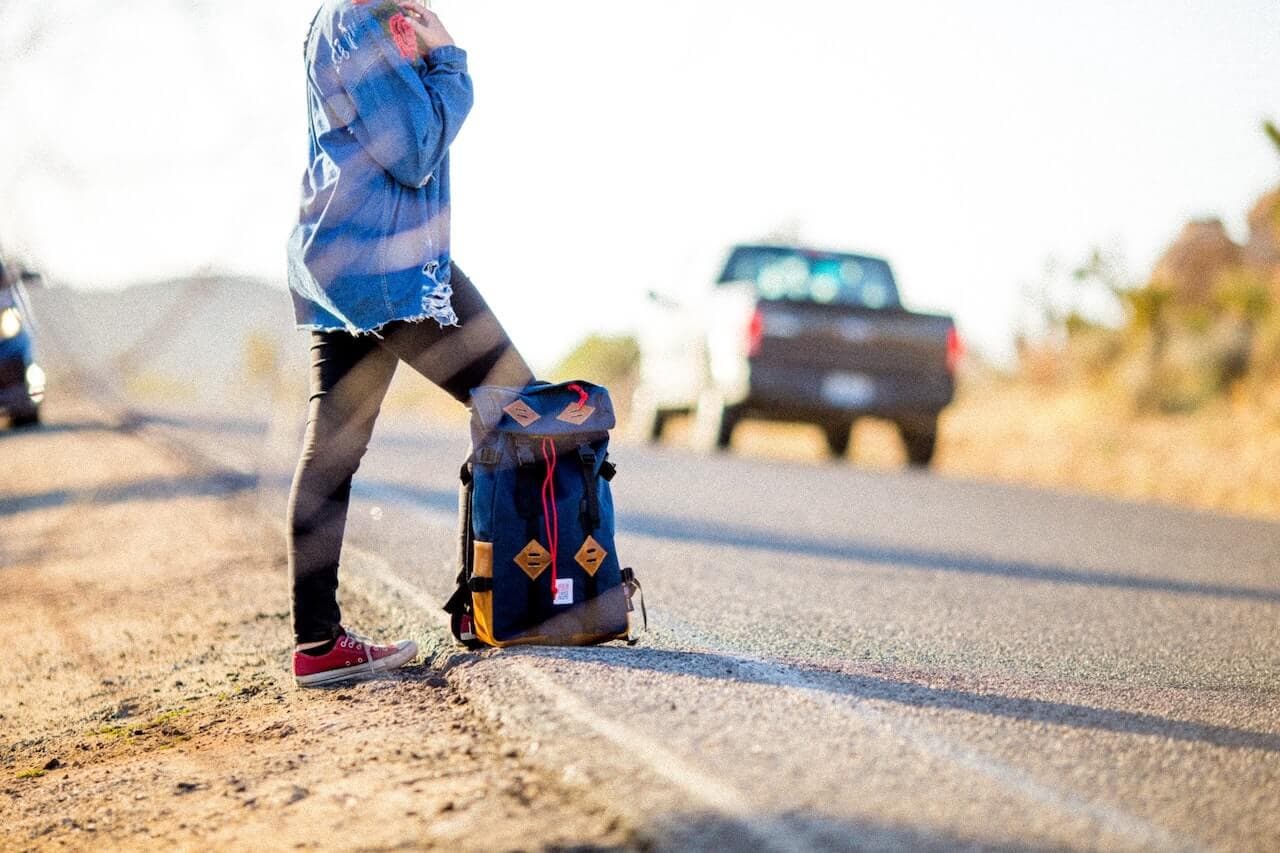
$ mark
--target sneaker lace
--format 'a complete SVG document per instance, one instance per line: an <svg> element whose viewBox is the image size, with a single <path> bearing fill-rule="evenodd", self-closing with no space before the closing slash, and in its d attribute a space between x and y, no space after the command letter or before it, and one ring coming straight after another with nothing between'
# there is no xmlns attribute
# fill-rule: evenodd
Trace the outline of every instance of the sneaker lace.
<svg viewBox="0 0 1280 853"><path fill-rule="evenodd" d="M348 647L359 649L363 654L372 671L380 671L383 667L383 662L372 653L376 645L371 639L348 630L340 642L345 643Z"/></svg>

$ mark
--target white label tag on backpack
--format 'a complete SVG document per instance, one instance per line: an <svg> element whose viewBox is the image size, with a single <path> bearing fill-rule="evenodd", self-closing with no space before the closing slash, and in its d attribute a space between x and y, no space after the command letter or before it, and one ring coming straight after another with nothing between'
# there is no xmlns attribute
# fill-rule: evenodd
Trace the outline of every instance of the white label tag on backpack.
<svg viewBox="0 0 1280 853"><path fill-rule="evenodd" d="M553 601L553 605L573 605L573 579L557 579L556 581L556 592Z"/></svg>

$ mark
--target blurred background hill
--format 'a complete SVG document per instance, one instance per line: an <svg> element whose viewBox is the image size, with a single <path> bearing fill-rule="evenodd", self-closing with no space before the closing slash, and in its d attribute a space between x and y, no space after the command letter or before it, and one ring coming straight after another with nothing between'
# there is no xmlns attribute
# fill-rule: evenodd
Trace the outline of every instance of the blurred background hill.
<svg viewBox="0 0 1280 853"><path fill-rule="evenodd" d="M111 291L48 287L32 291L40 328L51 340L44 343L64 357L44 359L55 383L69 369L89 370L96 381L119 384L122 390L186 402L244 398L248 379L275 372L277 359L285 357L284 344L294 335L287 294L256 279L232 276L204 275L196 277L159 281Z"/></svg>

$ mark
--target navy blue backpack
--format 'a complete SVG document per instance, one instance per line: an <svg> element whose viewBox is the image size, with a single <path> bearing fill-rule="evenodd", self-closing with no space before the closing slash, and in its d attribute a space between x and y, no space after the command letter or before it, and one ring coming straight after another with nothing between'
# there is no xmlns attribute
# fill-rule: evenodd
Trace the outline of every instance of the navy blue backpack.
<svg viewBox="0 0 1280 853"><path fill-rule="evenodd" d="M610 484L617 470L608 457L609 431L616 424L613 406L607 389L585 382L533 385L523 390L483 386L472 391L472 453L462 470L461 568L457 590L446 606L456 639L472 648L523 644L590 645L622 638L633 642L633 599L640 590L633 571L620 564L614 537L614 510Z"/></svg>

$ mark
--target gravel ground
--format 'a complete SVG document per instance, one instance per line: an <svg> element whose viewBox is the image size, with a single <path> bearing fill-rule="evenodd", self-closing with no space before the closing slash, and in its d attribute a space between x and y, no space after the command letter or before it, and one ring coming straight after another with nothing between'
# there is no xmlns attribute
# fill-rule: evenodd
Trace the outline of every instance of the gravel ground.
<svg viewBox="0 0 1280 853"><path fill-rule="evenodd" d="M530 760L529 746L513 746L441 675L420 663L396 675L336 689L300 692L288 676L289 631L283 548L278 529L259 513L245 477L201 469L126 429L115 428L95 409L62 401L50 408L51 424L40 431L0 433L6 476L0 484L0 621L9 627L9 649L0 679L0 849L115 847L162 849L459 848L469 849L634 848L647 846L617 813L582 787ZM348 594L347 620L360 629L413 631L405 618Z"/></svg>

